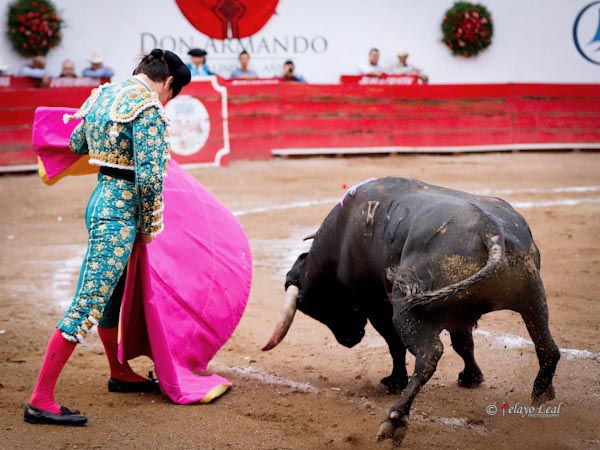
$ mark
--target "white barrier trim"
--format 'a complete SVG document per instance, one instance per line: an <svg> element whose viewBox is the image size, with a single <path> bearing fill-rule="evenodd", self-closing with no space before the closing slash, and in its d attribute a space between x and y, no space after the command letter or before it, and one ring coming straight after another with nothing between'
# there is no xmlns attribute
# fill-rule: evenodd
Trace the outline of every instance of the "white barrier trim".
<svg viewBox="0 0 600 450"><path fill-rule="evenodd" d="M224 144L223 148L218 151L215 156L214 166L220 166L222 157L230 153L230 145L228 123L228 99L227 88L219 84L217 77L213 75L210 80L213 88L214 89L221 94L222 113L223 127L223 134ZM201 165L196 167L202 167Z"/></svg>
<svg viewBox="0 0 600 450"><path fill-rule="evenodd" d="M258 214L272 211L283 210L329 204L335 204L341 200L341 196L336 198L327 198L319 200L309 201L301 201L284 204L279 204L243 210L234 211L233 215L237 217L253 214ZM577 199L571 198L567 198L555 200L523 202L508 202L515 208L522 209L538 207L559 206L574 206L582 204L595 203L600 203L600 198L595 197L589 198L581 198ZM595 191L600 189L600 187L595 187L555 188L551 190L539 190L535 192L541 193L562 192L558 189L589 189ZM516 194L528 191L526 190L517 190L485 191L487 195L494 195L498 192L505 194ZM583 192L581 191L570 191L573 192ZM472 192L477 194L477 191Z"/></svg>
<svg viewBox="0 0 600 450"><path fill-rule="evenodd" d="M38 165L36 164L26 164L22 165L18 165L2 166L0 164L0 173L7 172L14 172L33 171L37 171L38 169Z"/></svg>

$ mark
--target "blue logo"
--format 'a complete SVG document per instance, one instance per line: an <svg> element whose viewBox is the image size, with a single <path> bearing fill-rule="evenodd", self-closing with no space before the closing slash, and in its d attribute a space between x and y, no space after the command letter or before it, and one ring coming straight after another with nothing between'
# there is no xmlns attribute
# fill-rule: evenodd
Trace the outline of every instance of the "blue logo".
<svg viewBox="0 0 600 450"><path fill-rule="evenodd" d="M600 1L595 1L584 7L576 17L573 27L573 37L575 45L579 53L587 60L592 63L600 65Z"/></svg>

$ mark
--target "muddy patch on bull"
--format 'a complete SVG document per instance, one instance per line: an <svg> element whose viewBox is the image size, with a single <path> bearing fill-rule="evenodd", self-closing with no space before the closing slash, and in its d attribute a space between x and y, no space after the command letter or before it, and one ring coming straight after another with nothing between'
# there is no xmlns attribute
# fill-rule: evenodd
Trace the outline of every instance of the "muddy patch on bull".
<svg viewBox="0 0 600 450"><path fill-rule="evenodd" d="M473 258L469 258L458 255L445 256L442 263L442 270L449 284L456 283L465 279L476 273L485 265L485 261L480 261Z"/></svg>

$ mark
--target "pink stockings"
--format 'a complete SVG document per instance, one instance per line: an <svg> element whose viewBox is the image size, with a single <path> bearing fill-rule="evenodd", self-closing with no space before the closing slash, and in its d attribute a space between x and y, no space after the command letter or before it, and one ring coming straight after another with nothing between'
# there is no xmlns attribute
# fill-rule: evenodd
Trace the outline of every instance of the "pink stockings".
<svg viewBox="0 0 600 450"><path fill-rule="evenodd" d="M76 342L71 342L63 338L61 330L55 329L50 338L46 352L37 380L34 390L29 400L30 405L41 410L57 414L60 414L60 407L56 402L54 398L54 390L59 376L76 346Z"/></svg>
<svg viewBox="0 0 600 450"><path fill-rule="evenodd" d="M146 378L134 373L126 360L123 364L118 361L118 327L110 328L106 328L98 327L98 333L103 344L110 368L110 377L120 381L135 382L139 382L146 381Z"/></svg>
<svg viewBox="0 0 600 450"><path fill-rule="evenodd" d="M32 394L29 400L29 404L38 409L56 414L60 414L60 406L55 402L54 393L57 381L64 367L74 350L77 344L63 338L61 330L55 329L50 338L44 359ZM110 367L110 377L122 381L135 382L146 381L145 378L133 372L127 361L122 364L118 361L117 352L118 347L117 328L98 328L98 333L102 341Z"/></svg>

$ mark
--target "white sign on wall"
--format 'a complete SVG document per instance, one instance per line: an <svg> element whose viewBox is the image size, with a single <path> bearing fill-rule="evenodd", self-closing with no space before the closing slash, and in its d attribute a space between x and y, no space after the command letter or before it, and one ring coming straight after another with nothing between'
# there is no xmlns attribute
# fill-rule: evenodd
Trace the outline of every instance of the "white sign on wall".
<svg viewBox="0 0 600 450"><path fill-rule="evenodd" d="M210 134L210 120L209 115L205 107L199 99L186 95L180 95L168 102L165 108L170 121L169 130L171 149L175 154L186 156L192 155L200 151L205 144Z"/></svg>
<svg viewBox="0 0 600 450"><path fill-rule="evenodd" d="M600 65L600 1L594 1L583 8L577 16L573 28L573 39L577 49L583 58L594 64Z"/></svg>
<svg viewBox="0 0 600 450"><path fill-rule="evenodd" d="M127 78L143 53L157 46L174 51L187 60L188 48L199 47L208 51L208 66L218 74L227 78L236 65L239 51L245 47L251 55L250 65L262 78L280 75L284 60L293 59L297 72L313 83L337 83L341 74L356 74L358 64L366 60L370 47L379 48L383 66L395 64L397 51L402 48L410 53L408 62L421 68L429 75L430 83L504 83L508 82L589 83L600 81L600 58L595 37L598 27L600 2L589 0L479 0L491 12L494 23L494 38L491 46L475 58L454 57L441 40L441 24L444 13L453 4L454 0L371 0L280 0L275 14L257 34L242 40L213 40L196 30L182 14L174 0L148 0L143 2L62 0L54 0L65 22L62 45L48 55L48 69L58 75L63 59L74 59L79 74L88 64L87 60L95 51L104 53L106 64L115 69L115 82ZM0 59L14 72L28 61L13 50L6 38L6 19L0 21ZM8 1L0 4L0 17L6 18Z"/></svg>

